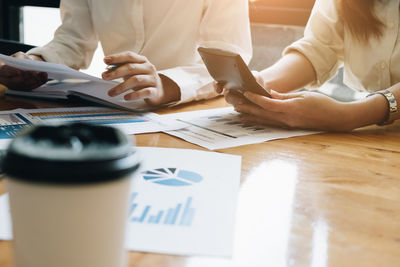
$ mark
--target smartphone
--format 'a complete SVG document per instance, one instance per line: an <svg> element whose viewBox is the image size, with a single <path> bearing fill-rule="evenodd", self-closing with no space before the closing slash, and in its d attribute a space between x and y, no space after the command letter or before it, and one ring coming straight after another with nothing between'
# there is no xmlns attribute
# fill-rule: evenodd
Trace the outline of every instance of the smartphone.
<svg viewBox="0 0 400 267"><path fill-rule="evenodd" d="M219 83L224 84L225 88L238 91L242 93L248 91L265 96L270 97L269 92L258 83L248 67L239 54L215 48L198 47L198 51L209 73L213 78L213 79Z"/></svg>

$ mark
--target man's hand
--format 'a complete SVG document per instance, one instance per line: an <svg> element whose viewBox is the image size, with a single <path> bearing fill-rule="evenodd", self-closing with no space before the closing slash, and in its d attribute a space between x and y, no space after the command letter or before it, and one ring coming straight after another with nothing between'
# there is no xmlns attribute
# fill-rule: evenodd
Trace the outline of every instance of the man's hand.
<svg viewBox="0 0 400 267"><path fill-rule="evenodd" d="M47 82L48 76L46 72L26 71L22 70L12 67L5 65L0 62L0 83L4 85L9 89L25 91L29 91L38 87ZM21 52L19 52L11 56L18 58L43 61L44 60L40 57L32 55L28 55Z"/></svg>
<svg viewBox="0 0 400 267"><path fill-rule="evenodd" d="M150 105L155 106L166 103L179 100L180 98L180 88L171 80L168 77L158 74L154 65L145 57L132 52L125 52L117 54L111 55L104 57L104 62L108 65L117 65L117 68L103 72L102 77L106 80L112 80L121 78L125 81L121 83L108 91L109 96L116 96L125 93L124 98L126 100L134 100L143 99Z"/></svg>

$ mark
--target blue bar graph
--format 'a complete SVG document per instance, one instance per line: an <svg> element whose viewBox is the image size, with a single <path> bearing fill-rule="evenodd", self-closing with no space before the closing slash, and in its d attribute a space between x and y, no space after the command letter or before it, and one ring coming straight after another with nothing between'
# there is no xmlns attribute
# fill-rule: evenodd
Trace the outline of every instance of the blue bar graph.
<svg viewBox="0 0 400 267"><path fill-rule="evenodd" d="M190 207L192 202L192 197L189 197L186 202L185 208L184 209L183 214L180 221L180 225L185 226L190 226L192 222L194 215L194 209Z"/></svg>
<svg viewBox="0 0 400 267"><path fill-rule="evenodd" d="M152 206L147 205L143 211L141 216L139 217L134 217L133 216L132 221L137 222L144 222L145 219L151 207Z"/></svg>
<svg viewBox="0 0 400 267"><path fill-rule="evenodd" d="M164 224L171 224L169 223L173 214L173 210L174 209L170 208L169 207L167 215L164 220Z"/></svg>
<svg viewBox="0 0 400 267"><path fill-rule="evenodd" d="M195 209L191 207L192 203L192 197L188 197L185 203L178 203L173 207L169 208L165 210L161 210L150 212L152 210L152 206L150 205L141 206L136 200L139 193L133 193L131 197L131 202L129 212L129 221L136 223L144 223L171 226L190 226L192 225L195 213Z"/></svg>
<svg viewBox="0 0 400 267"><path fill-rule="evenodd" d="M135 210L138 205L137 203L134 203L134 201L136 198L138 194L138 192L137 194L136 192L132 194L131 197L130 203L131 203L129 211L129 216L131 216Z"/></svg>
<svg viewBox="0 0 400 267"><path fill-rule="evenodd" d="M157 215L153 215L149 217L148 223L152 223L157 224L159 223L161 218L163 214L163 211L158 211L160 212Z"/></svg>

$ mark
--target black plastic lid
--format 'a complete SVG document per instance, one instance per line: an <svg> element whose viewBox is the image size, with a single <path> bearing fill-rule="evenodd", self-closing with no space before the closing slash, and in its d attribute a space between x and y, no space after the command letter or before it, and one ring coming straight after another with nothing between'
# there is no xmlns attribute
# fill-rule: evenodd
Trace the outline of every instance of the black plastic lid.
<svg viewBox="0 0 400 267"><path fill-rule="evenodd" d="M129 138L116 128L80 123L72 123L70 124L48 125L39 125L33 126L21 132L11 143L2 162L2 169L9 178L41 183L56 184L80 184L95 183L101 181L110 181L128 176L140 166L140 159Z"/></svg>

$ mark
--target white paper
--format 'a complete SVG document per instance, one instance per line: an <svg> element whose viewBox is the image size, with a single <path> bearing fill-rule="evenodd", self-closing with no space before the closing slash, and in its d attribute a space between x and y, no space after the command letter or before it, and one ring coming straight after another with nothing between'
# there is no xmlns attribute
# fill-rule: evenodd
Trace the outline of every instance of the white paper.
<svg viewBox="0 0 400 267"><path fill-rule="evenodd" d="M11 218L10 214L9 203L8 194L2 194L4 195L0 195L0 239L7 240L11 240L12 238L12 233Z"/></svg>
<svg viewBox="0 0 400 267"><path fill-rule="evenodd" d="M6 65L23 70L30 70L42 72L46 72L48 74L48 78L53 80L38 88L28 91L7 90L6 94L18 96L25 96L41 98L60 99L67 99L67 95L75 95L93 102L96 102L105 105L120 107L132 110L149 110L150 108L143 100L129 101L124 100L123 94L115 97L110 97L107 92L110 89L118 84L118 82L104 80L70 68L64 65L46 62L32 60L20 59L0 54L0 61L3 61Z"/></svg>
<svg viewBox="0 0 400 267"><path fill-rule="evenodd" d="M49 79L59 80L76 79L80 79L90 81L95 81L103 83L108 83L112 84L113 82L106 81L79 71L75 70L64 65L47 62L32 60L21 59L1 54L0 55L0 61L4 62L6 65L17 68L23 70L30 70L42 72L47 72Z"/></svg>
<svg viewBox="0 0 400 267"><path fill-rule="evenodd" d="M271 140L279 139L318 133L314 131L298 130L290 130L279 128L275 128L263 126L246 126L241 123L240 114L234 111L233 107L221 108L197 111L169 114L163 116L186 123L188 127L172 131L165 131L169 134L180 138L184 140L212 150L239 146L243 145L259 143Z"/></svg>
<svg viewBox="0 0 400 267"><path fill-rule="evenodd" d="M218 153L193 150L158 148L138 148L144 160L139 174L133 180L126 247L130 250L148 252L187 255L231 256L233 247L235 214L240 181L241 163L241 157ZM0 226L0 239L9 240L11 236L11 228L5 226L10 224L8 217L1 217ZM4 200L0 205L0 214L9 213L7 204Z"/></svg>
<svg viewBox="0 0 400 267"><path fill-rule="evenodd" d="M13 137L23 128L30 125L39 123L66 122L82 122L112 126L118 128L127 134L135 134L156 132L186 127L186 124L180 122L175 120L166 118L154 113L135 113L113 109L98 107L80 107L78 108L59 108L37 109L19 109L11 111L6 111L0 112L0 149L5 148Z"/></svg>

